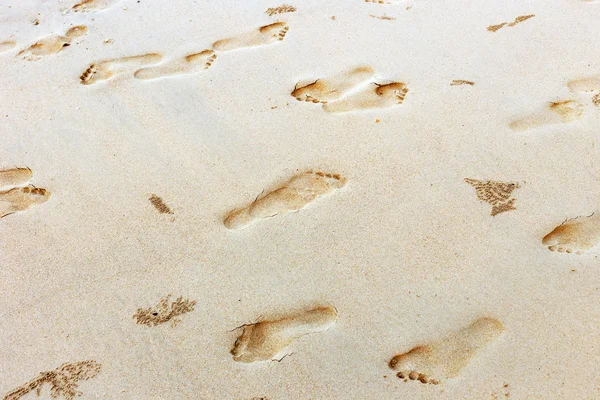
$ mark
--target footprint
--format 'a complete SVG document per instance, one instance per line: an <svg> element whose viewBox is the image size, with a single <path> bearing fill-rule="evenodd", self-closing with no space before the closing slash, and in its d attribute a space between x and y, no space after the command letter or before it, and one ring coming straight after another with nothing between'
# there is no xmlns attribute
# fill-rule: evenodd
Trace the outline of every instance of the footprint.
<svg viewBox="0 0 600 400"><path fill-rule="evenodd" d="M580 217L568 220L557 227L543 238L542 242L549 250L563 252L581 254L597 245L600 241L600 214L595 213L589 216Z"/></svg>
<svg viewBox="0 0 600 400"><path fill-rule="evenodd" d="M196 73L209 68L217 57L213 50L205 50L201 52L188 55L184 57L173 59L158 66L145 68L140 69L134 73L134 78L147 80L179 75Z"/></svg>
<svg viewBox="0 0 600 400"><path fill-rule="evenodd" d="M8 51L13 49L16 45L16 41L9 41L11 40L7 41L0 42L0 53Z"/></svg>
<svg viewBox="0 0 600 400"><path fill-rule="evenodd" d="M292 314L277 320L263 321L248 325L244 325L242 334L237 339L231 352L235 361L247 363L258 361L274 360L278 354L299 337L309 334L327 330L335 324L337 317L337 310L332 307L318 307L313 309Z"/></svg>
<svg viewBox="0 0 600 400"><path fill-rule="evenodd" d="M100 62L90 65L80 78L81 84L88 85L94 84L98 82L110 79L119 73L136 70L148 65L155 64L161 61L163 57L162 54L154 53L148 53L146 54L119 58Z"/></svg>
<svg viewBox="0 0 600 400"><path fill-rule="evenodd" d="M310 171L294 176L282 186L275 190L270 192L264 196L256 199L253 203L246 207L230 212L224 221L224 225L229 229L242 229L258 221L278 215L300 210L308 204L320 197L326 195L334 190L342 188L346 183L346 179L337 174L328 174L321 172L316 172Z"/></svg>
<svg viewBox="0 0 600 400"><path fill-rule="evenodd" d="M573 100L565 100L567 101L554 102L550 103L548 107L539 113L528 116L525 117L512 122L509 126L513 131L525 131L552 125L567 123L581 119L584 113L583 105L579 101Z"/></svg>
<svg viewBox="0 0 600 400"><path fill-rule="evenodd" d="M67 31L64 35L59 35L55 34L49 35L39 40L28 48L20 51L17 55L29 60L34 60L60 52L63 48L68 46L72 43L73 39L84 36L88 33L88 28L85 26L74 26Z"/></svg>
<svg viewBox="0 0 600 400"><path fill-rule="evenodd" d="M393 107L402 104L407 93L408 89L404 83L400 82L394 82L387 84L376 84L370 85L365 89L348 97L332 103L328 103L323 105L324 110L331 113L340 113L363 110L377 109L381 109Z"/></svg>
<svg viewBox="0 0 600 400"><path fill-rule="evenodd" d="M27 168L12 168L14 169L4 170L0 171L0 188L20 186L27 184L31 180L33 176L31 169Z"/></svg>
<svg viewBox="0 0 600 400"><path fill-rule="evenodd" d="M475 188L478 199L492 205L491 215L494 216L500 213L517 209L513 206L516 199L512 199L511 195L514 190L520 187L518 183L509 183L497 181L482 181L473 179L465 178L465 182L466 182Z"/></svg>
<svg viewBox="0 0 600 400"><path fill-rule="evenodd" d="M304 101L316 103L326 103L329 101L336 100L344 96L350 91L359 85L371 79L375 76L375 71L370 67L359 67L336 76L324 79L320 79L312 83L299 88L295 88L291 95L300 101Z"/></svg>
<svg viewBox="0 0 600 400"><path fill-rule="evenodd" d="M99 11L107 8L120 1L118 0L84 0L79 3L75 5L71 8L74 12L82 12L82 13Z"/></svg>
<svg viewBox="0 0 600 400"><path fill-rule="evenodd" d="M52 371L43 372L25 384L5 395L4 400L18 400L22 397L33 391L39 396L43 387L46 383L50 385L50 393L52 398L63 398L68 400L72 400L83 394L77 390L79 381L83 381L93 378L98 375L101 369L101 365L94 360L87 360L78 362L64 364Z"/></svg>
<svg viewBox="0 0 600 400"><path fill-rule="evenodd" d="M50 198L51 194L47 190L30 186L19 187L8 190L9 191L0 192L0 218L2 218L13 213L26 210L35 205L44 203Z"/></svg>
<svg viewBox="0 0 600 400"><path fill-rule="evenodd" d="M438 341L415 347L406 353L397 355L390 360L389 365L393 370L399 371L397 376L402 379L418 380L422 383L438 384L442 380L456 377L475 355L500 336L504 330L503 326L498 320L489 318L480 318L468 326Z"/></svg>
<svg viewBox="0 0 600 400"><path fill-rule="evenodd" d="M272 24L261 27L250 32L247 32L231 38L220 40L213 44L213 49L219 51L229 51L244 48L265 45L277 42L283 40L289 28L288 24L284 22L277 22Z"/></svg>
<svg viewBox="0 0 600 400"><path fill-rule="evenodd" d="M567 83L569 88L572 92L581 93L591 92L596 91L600 91L600 75L596 75L588 77L574 80Z"/></svg>

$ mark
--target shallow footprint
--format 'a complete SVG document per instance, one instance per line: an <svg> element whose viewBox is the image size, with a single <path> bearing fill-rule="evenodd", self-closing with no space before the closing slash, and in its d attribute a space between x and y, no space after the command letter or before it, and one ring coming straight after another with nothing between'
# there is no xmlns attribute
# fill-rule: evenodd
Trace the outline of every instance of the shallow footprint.
<svg viewBox="0 0 600 400"><path fill-rule="evenodd" d="M335 324L337 317L337 311L332 307L318 307L313 309L292 314L277 320L264 321L244 326L242 334L237 339L231 352L235 361L248 363L258 361L276 360L276 356L295 340L300 337L309 334L327 330Z"/></svg>
<svg viewBox="0 0 600 400"><path fill-rule="evenodd" d="M346 185L346 179L337 174L328 174L321 172L316 172L310 171L295 176L288 181L284 185L262 197L256 199L253 203L246 207L230 212L224 221L224 225L230 229L242 229L258 221L278 215L300 210L308 204L316 199Z"/></svg>
<svg viewBox="0 0 600 400"><path fill-rule="evenodd" d="M49 35L39 40L28 48L20 51L16 56L21 56L29 60L33 60L60 52L63 48L69 46L75 38L85 36L88 32L88 28L85 26L74 26L67 31L64 35L59 35L55 34Z"/></svg>
<svg viewBox="0 0 600 400"><path fill-rule="evenodd" d="M581 93L591 92L596 91L600 91L600 75L596 75L588 77L574 80L567 83L569 88L572 92Z"/></svg>
<svg viewBox="0 0 600 400"><path fill-rule="evenodd" d="M571 219L561 224L543 238L542 242L549 250L562 252L582 254L597 245L600 241L600 214L595 213L590 216Z"/></svg>
<svg viewBox="0 0 600 400"><path fill-rule="evenodd" d="M394 356L389 363L390 368L400 372L396 375L402 379L418 380L422 383L428 383L437 384L442 380L456 377L475 355L500 336L504 330L503 326L498 320L489 318L480 318L470 325L435 342L415 347L408 352Z"/></svg>
<svg viewBox="0 0 600 400"><path fill-rule="evenodd" d="M283 40L289 28L288 24L284 22L277 22L272 24L261 27L250 32L247 32L231 38L220 40L213 44L213 49L219 51L229 51L244 48L265 45L277 42Z"/></svg>
<svg viewBox="0 0 600 400"><path fill-rule="evenodd" d="M512 122L509 126L513 131L525 131L552 125L567 123L581 119L584 113L583 105L579 101L573 100L565 100L567 101L551 102L546 109L536 114L530 115Z"/></svg>
<svg viewBox="0 0 600 400"><path fill-rule="evenodd" d="M336 100L342 97L359 85L367 81L375 76L375 71L370 67L358 67L347 72L325 79L320 79L312 83L299 88L295 88L291 95L300 101L304 101L316 103L325 103L329 101Z"/></svg>
<svg viewBox="0 0 600 400"><path fill-rule="evenodd" d="M120 1L121 0L84 0L79 3L75 5L71 8L74 12L82 12L82 13L99 11L107 8Z"/></svg>
<svg viewBox="0 0 600 400"><path fill-rule="evenodd" d="M373 84L374 86L369 85L368 87L361 91L348 97L335 102L324 104L323 109L328 112L333 113L339 113L363 110L376 109L381 109L393 107L402 104L407 93L408 89L404 83L400 82L394 82L387 84Z"/></svg>
<svg viewBox="0 0 600 400"><path fill-rule="evenodd" d="M11 40L7 41L0 42L0 53L5 52L11 50L16 46L16 42L14 41L9 41Z"/></svg>
<svg viewBox="0 0 600 400"><path fill-rule="evenodd" d="M31 169L27 168L15 168L11 169L5 170L0 171L0 188L8 187L12 187L24 185L28 183L32 179L33 175Z"/></svg>
<svg viewBox="0 0 600 400"><path fill-rule="evenodd" d="M18 187L4 192L0 192L0 218L2 218L13 213L26 210L35 205L45 203L50 197L50 192L44 189L31 186L25 187Z"/></svg>
<svg viewBox="0 0 600 400"><path fill-rule="evenodd" d="M134 78L148 80L164 77L196 73L209 68L217 57L213 50L205 50L201 52L188 55L184 57L173 59L161 65L153 67L143 68L134 73Z"/></svg>
<svg viewBox="0 0 600 400"><path fill-rule="evenodd" d="M90 65L80 78L82 85L89 85L110 79L119 73L136 70L142 67L160 62L163 58L162 54L154 53L150 53L142 55L125 57L99 62Z"/></svg>

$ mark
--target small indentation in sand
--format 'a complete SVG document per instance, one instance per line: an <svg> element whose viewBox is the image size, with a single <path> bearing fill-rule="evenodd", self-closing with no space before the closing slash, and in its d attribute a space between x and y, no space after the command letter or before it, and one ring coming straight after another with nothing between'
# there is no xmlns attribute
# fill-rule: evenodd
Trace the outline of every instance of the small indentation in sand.
<svg viewBox="0 0 600 400"><path fill-rule="evenodd" d="M453 86L463 85L467 85L474 86L475 83L473 81L463 80L453 80L450 85Z"/></svg>
<svg viewBox="0 0 600 400"><path fill-rule="evenodd" d="M164 202L160 197L154 194L152 194L149 199L149 200L154 207L162 214L174 214L170 208Z"/></svg>
<svg viewBox="0 0 600 400"><path fill-rule="evenodd" d="M137 323L152 327L158 325L171 321L174 328L180 321L176 318L186 313L193 311L196 304L195 300L185 300L180 296L174 301L170 303L169 302L171 295L168 296L160 300L158 304L149 308L139 308L133 316Z"/></svg>
<svg viewBox="0 0 600 400"><path fill-rule="evenodd" d="M533 14L529 15L524 15L516 17L514 21L509 23L505 22L495 25L491 25L487 27L487 30L491 32L495 32L500 29L506 26L512 27L522 22L535 16L536 15Z"/></svg>
<svg viewBox="0 0 600 400"><path fill-rule="evenodd" d="M511 195L514 190L521 186L517 183L511 183L496 181L482 181L474 179L464 178L465 182L469 184L475 188L478 199L492 205L491 215L494 216L500 213L517 209L513 206L516 199L511 198Z"/></svg>
<svg viewBox="0 0 600 400"><path fill-rule="evenodd" d="M284 4L282 5L277 7L269 8L264 12L270 16L272 16L278 14L295 12L297 9L293 6Z"/></svg>

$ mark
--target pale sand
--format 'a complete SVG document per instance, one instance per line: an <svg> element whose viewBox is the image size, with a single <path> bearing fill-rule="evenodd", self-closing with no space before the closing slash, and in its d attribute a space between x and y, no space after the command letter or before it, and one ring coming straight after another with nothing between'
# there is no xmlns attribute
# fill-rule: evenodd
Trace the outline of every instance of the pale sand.
<svg viewBox="0 0 600 400"><path fill-rule="evenodd" d="M5 394L66 363L94 360L103 367L95 377L77 383L83 399L330 399L490 399L508 392L513 399L591 399L597 397L600 323L598 259L592 254L578 255L548 251L541 239L567 218L589 215L600 208L599 113L591 103L592 94L570 92L567 82L600 74L598 28L600 4L576 0L471 2L467 8L448 2L401 1L390 5L369 4L359 0L342 3L316 1L290 2L298 11L269 17L264 11L281 3L259 1L229 8L222 2L123 2L96 13L60 13L77 2L29 1L0 8L0 41L17 41L14 49L0 53L1 130L0 169L28 167L35 173L32 183L53 193L48 201L1 219L0 264L0 393ZM202 51L219 41L280 20L290 25L284 41L220 54L214 65L199 73L146 81L135 79L131 70L94 85L80 85L79 76L93 62L150 53L173 57ZM462 369L459 376L434 385L406 384L388 367L390 357L455 332L480 317L496 318L505 332ZM297 82L334 75L358 66L371 66L378 82L402 81L411 89L401 105L389 109L333 114L289 96ZM234 327L326 304L338 309L336 325L325 331L297 339L282 362L238 363L229 352L240 333ZM301 209L233 232L222 225L226 214L297 173L309 170L335 171L349 180L344 188ZM551 101L578 100L586 107L582 119L521 133L512 131L508 124L520 117L533 114ZM481 201L464 178L519 183L513 210L490 216L490 204ZM136 310L152 306L170 294L198 303L177 322L150 326L135 323ZM63 34L72 25L87 25L89 33L61 52L30 62L15 55L47 34ZM487 26L534 13L536 17L491 33ZM158 195L174 214L160 213L148 199ZM476 85L449 86L458 79L473 81ZM397 20L384 21L368 16L385 14ZM44 385L41 398L49 399L49 385Z"/></svg>

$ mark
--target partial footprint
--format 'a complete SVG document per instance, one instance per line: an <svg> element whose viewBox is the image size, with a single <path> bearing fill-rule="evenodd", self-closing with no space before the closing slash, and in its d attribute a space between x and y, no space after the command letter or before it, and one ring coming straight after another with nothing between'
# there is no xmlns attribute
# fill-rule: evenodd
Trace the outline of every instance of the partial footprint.
<svg viewBox="0 0 600 400"><path fill-rule="evenodd" d="M224 225L230 229L242 229L258 221L278 215L300 210L308 204L317 199L335 190L343 187L346 183L346 179L337 174L328 174L321 172L317 172L310 171L295 176L282 186L262 197L256 199L253 203L246 207L230 212L224 221Z"/></svg>
<svg viewBox="0 0 600 400"><path fill-rule="evenodd" d="M99 11L107 8L119 2L121 0L84 0L79 3L75 5L71 9L75 12L82 12L82 13Z"/></svg>
<svg viewBox="0 0 600 400"><path fill-rule="evenodd" d="M569 88L572 92L581 93L600 91L600 75L596 75L588 77L574 80L567 83Z"/></svg>
<svg viewBox="0 0 600 400"><path fill-rule="evenodd" d="M258 361L272 360L297 338L309 334L327 330L335 324L337 317L337 311L332 307L318 307L313 309L292 314L277 320L264 321L244 326L242 335L238 337L231 352L235 361L247 363Z"/></svg>
<svg viewBox="0 0 600 400"><path fill-rule="evenodd" d="M438 384L442 380L456 377L472 358L500 336L504 330L503 326L498 320L489 318L480 318L468 326L438 341L415 347L408 352L394 356L389 362L389 366L394 370L399 371L397 376L402 379L418 380L422 383Z"/></svg>
<svg viewBox="0 0 600 400"><path fill-rule="evenodd" d="M244 48L265 45L277 42L283 40L289 28L288 24L284 22L278 22L264 26L249 32L230 38L217 41L213 45L213 49L219 51L229 51Z"/></svg>
<svg viewBox="0 0 600 400"><path fill-rule="evenodd" d="M323 109L328 112L333 113L341 113L355 111L375 109L383 109L393 107L402 104L407 93L408 89L404 83L400 82L393 82L388 84L375 84L367 86L364 90L335 102L324 104Z"/></svg>
<svg viewBox="0 0 600 400"><path fill-rule="evenodd" d="M184 57L173 59L157 66L140 69L134 73L134 78L147 80L160 78L164 77L196 73L208 69L216 59L216 54L211 50L205 50L201 52L188 55Z"/></svg>
<svg viewBox="0 0 600 400"><path fill-rule="evenodd" d="M600 242L600 214L596 213L589 216L581 217L568 220L557 227L543 238L542 242L549 250L563 252L581 254L594 247Z"/></svg>
<svg viewBox="0 0 600 400"><path fill-rule="evenodd" d="M68 46L72 43L73 39L84 36L89 32L86 26L74 26L67 31L64 35L59 35L55 34L49 35L39 40L28 48L21 51L16 56L21 56L29 60L34 60L60 52L63 48Z"/></svg>
<svg viewBox="0 0 600 400"><path fill-rule="evenodd" d="M517 209L513 206L516 199L511 198L511 195L514 190L521 186L517 183L495 181L482 181L474 179L464 178L465 182L469 184L475 188L478 199L482 201L486 202L492 206L491 215L494 216L500 213Z"/></svg>
<svg viewBox="0 0 600 400"><path fill-rule="evenodd" d="M548 107L539 113L528 116L525 117L512 122L509 126L513 131L525 131L552 125L567 123L581 119L584 113L583 105L579 101L573 100L565 100L567 101L554 102L550 103Z"/></svg>
<svg viewBox="0 0 600 400"><path fill-rule="evenodd" d="M100 62L90 65L80 78L82 84L89 85L110 79L116 75L123 72L133 71L149 65L156 64L161 61L163 57L162 54L154 53L149 53L143 55L124 57Z"/></svg>
<svg viewBox="0 0 600 400"><path fill-rule="evenodd" d="M0 188L20 186L27 184L31 180L33 176L31 169L27 168L15 168L11 169L5 170L0 171Z"/></svg>
<svg viewBox="0 0 600 400"><path fill-rule="evenodd" d="M336 100L344 96L353 89L365 82L371 79L375 76L375 71L370 67L359 67L332 77L324 79L319 79L312 83L299 88L295 88L291 95L300 101L304 101L316 103L326 103L329 101Z"/></svg>
<svg viewBox="0 0 600 400"><path fill-rule="evenodd" d="M11 40L7 41L0 42L0 53L8 51L13 49L16 45L16 41L9 41Z"/></svg>
<svg viewBox="0 0 600 400"><path fill-rule="evenodd" d="M50 198L51 194L47 190L31 186L19 187L8 190L9 191L0 192L0 219L6 216L17 212L26 210L35 205L44 203Z"/></svg>

